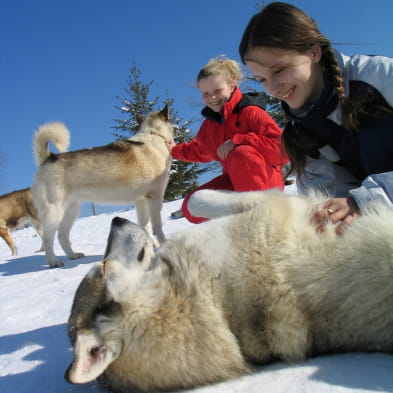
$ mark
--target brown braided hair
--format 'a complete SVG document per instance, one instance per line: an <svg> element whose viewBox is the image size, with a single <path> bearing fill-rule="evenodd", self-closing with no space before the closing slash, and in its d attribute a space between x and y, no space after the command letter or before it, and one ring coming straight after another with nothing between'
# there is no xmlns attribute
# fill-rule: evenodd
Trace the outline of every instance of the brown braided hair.
<svg viewBox="0 0 393 393"><path fill-rule="evenodd" d="M344 81L342 73L330 42L319 30L317 23L300 9L290 4L282 2L273 2L264 7L262 11L252 17L243 34L239 47L239 55L244 64L247 60L247 54L251 48L260 47L278 48L286 50L295 50L301 53L306 51L316 45L320 45L322 52L321 63L323 67L328 67L331 74L331 83L337 94L341 109L342 126L349 130L357 130L361 120L364 116L373 116L384 111L391 111L391 107L386 107L378 102L370 95L364 94L354 97L346 97L344 90ZM313 138L310 132L303 129L297 129L289 122L283 134L283 143L293 168L302 174L306 163L306 157L313 144Z"/></svg>

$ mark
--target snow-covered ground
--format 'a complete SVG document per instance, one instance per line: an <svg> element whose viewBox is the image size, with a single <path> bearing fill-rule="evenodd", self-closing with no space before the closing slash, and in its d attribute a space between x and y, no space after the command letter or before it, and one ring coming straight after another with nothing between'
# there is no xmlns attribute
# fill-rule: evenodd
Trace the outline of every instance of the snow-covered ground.
<svg viewBox="0 0 393 393"><path fill-rule="evenodd" d="M86 257L82 259L71 261L67 259L56 240L55 251L66 264L63 268L49 270L42 252L34 253L40 246L40 240L31 227L14 232L13 237L19 251L19 257L11 257L11 252L2 240L0 246L0 393L96 393L100 391L96 383L79 386L69 385L62 377L72 358L72 354L66 331L66 324L75 291L80 281L93 264L102 258L105 248L111 220L116 215L136 221L134 209L113 213L81 218L77 220L72 230L71 237L74 249L85 253ZM320 357L297 364L276 363L239 379L195 389L195 393L304 393L393 392L393 356L377 353L368 354L358 353ZM184 218L175 220L170 219L170 213L179 208L182 201L174 201L164 205L163 214L164 230L167 236L191 226Z"/></svg>

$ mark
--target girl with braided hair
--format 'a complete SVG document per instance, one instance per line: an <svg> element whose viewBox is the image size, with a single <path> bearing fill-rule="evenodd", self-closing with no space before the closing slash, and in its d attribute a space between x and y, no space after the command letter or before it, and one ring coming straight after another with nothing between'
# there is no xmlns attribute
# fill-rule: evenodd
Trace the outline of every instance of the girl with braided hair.
<svg viewBox="0 0 393 393"><path fill-rule="evenodd" d="M238 191L246 191L263 190L271 188L284 189L284 182L281 166L287 163L287 157L282 154L281 143L282 130L262 107L261 96L249 94L241 92L238 86L242 78L242 74L239 62L220 56L209 61L199 72L197 79L197 84L206 107L202 109L202 114L205 118L195 138L187 143L182 143L172 147L172 157L179 160L193 162L203 162L218 161L222 168L222 174L194 190L185 197L182 207L182 213L190 222L197 223L204 222L206 218L193 216L188 209L188 200L196 190L207 189Z"/></svg>
<svg viewBox="0 0 393 393"><path fill-rule="evenodd" d="M280 99L288 121L283 134L283 143L294 171L298 179L298 189L302 194L316 188L327 192L331 197L314 216L314 220L323 229L323 222L328 219L335 223L339 222L336 233L342 233L347 225L358 216L366 203L375 198L382 198L391 205L393 197L393 59L388 57L359 55L349 57L333 49L330 42L319 30L315 21L295 6L280 2L273 2L263 8L261 12L253 16L245 30L239 48L241 58L254 75L255 79L261 82L268 93Z"/></svg>

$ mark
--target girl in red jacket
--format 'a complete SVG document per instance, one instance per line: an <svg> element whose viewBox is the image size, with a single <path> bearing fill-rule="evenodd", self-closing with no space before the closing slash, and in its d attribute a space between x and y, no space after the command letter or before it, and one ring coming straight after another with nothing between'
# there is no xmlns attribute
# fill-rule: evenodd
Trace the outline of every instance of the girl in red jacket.
<svg viewBox="0 0 393 393"><path fill-rule="evenodd" d="M182 208L183 216L193 223L199 223L206 220L205 218L192 216L187 207L188 201L193 192L202 189L211 189L237 191L243 191L262 190L276 187L283 190L284 184L282 172L281 130L271 117L247 95L243 95L238 86L242 76L239 64L232 59L213 59L205 66L200 71L197 78L197 85L201 92L202 98L206 106L202 111L202 115L206 118L195 138L188 143L182 143L173 147L171 151L173 158L191 162L209 162L215 160L219 161L222 166L223 174L196 189L185 198Z"/></svg>

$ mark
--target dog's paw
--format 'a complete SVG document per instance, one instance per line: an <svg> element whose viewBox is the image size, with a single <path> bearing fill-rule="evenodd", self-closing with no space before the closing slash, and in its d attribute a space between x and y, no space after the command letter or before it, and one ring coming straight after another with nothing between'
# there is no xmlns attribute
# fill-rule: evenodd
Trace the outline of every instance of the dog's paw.
<svg viewBox="0 0 393 393"><path fill-rule="evenodd" d="M62 261L56 260L55 261L49 262L49 266L50 268L54 268L63 267L64 265L64 263Z"/></svg>

